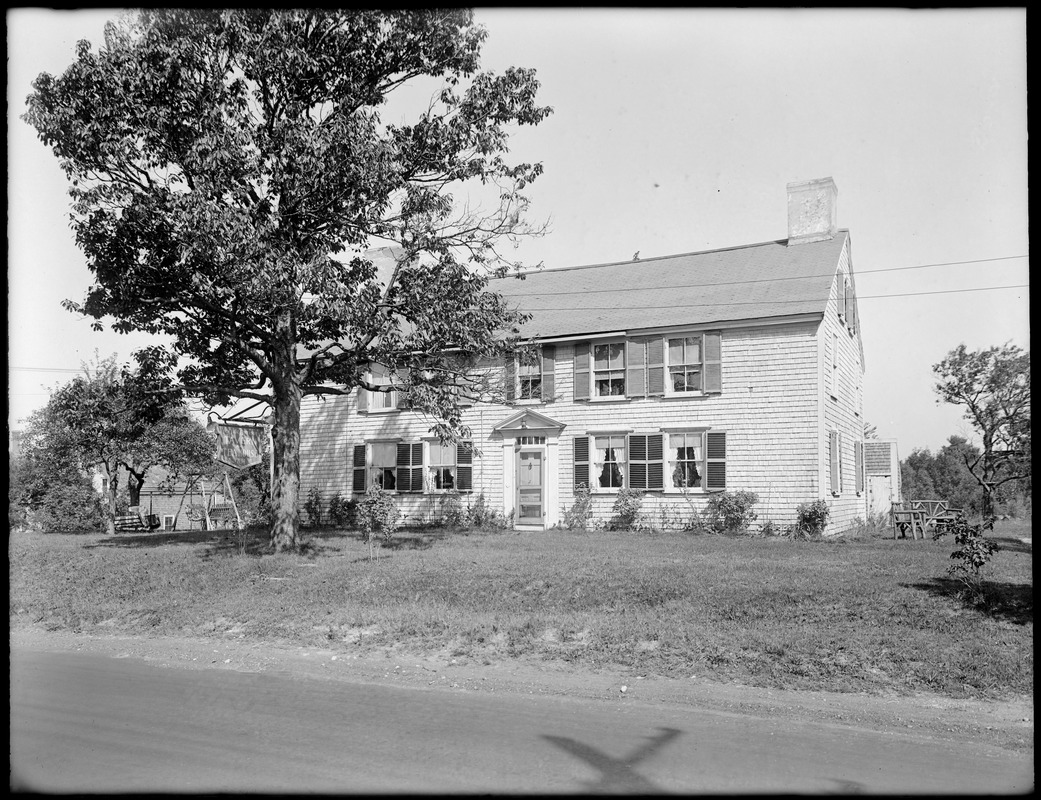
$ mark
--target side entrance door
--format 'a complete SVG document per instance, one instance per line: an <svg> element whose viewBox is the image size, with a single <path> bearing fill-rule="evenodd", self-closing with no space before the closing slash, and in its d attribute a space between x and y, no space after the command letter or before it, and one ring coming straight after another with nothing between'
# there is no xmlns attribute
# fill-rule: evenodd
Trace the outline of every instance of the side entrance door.
<svg viewBox="0 0 1041 800"><path fill-rule="evenodd" d="M519 450L517 461L517 525L543 525L545 521L544 453L540 450Z"/></svg>
<svg viewBox="0 0 1041 800"><path fill-rule="evenodd" d="M868 480L868 512L873 515L888 516L891 510L893 501L892 492L892 477L887 475L869 475Z"/></svg>

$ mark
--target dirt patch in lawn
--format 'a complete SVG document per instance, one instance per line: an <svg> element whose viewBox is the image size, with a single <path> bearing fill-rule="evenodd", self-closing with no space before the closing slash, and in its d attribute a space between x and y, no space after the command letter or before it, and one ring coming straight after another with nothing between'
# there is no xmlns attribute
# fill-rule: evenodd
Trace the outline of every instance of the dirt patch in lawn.
<svg viewBox="0 0 1041 800"><path fill-rule="evenodd" d="M671 679L620 669L582 670L570 664L520 659L476 659L444 653L418 655L393 647L359 653L345 647L315 648L272 642L251 642L234 638L148 637L71 633L24 626L11 631L11 646L48 651L78 650L121 658L138 658L168 667L286 673L309 678L409 686L429 690L572 696L613 702L696 706L716 712L816 722L874 730L912 732L940 739L981 742L1017 751L1033 749L1033 702L1029 697L1000 701L957 699L928 694L894 695L779 690L711 682L696 675Z"/></svg>

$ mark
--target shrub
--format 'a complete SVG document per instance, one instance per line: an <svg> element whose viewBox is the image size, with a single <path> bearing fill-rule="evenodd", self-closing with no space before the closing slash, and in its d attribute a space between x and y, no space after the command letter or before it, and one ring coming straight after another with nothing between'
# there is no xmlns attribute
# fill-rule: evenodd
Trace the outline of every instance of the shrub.
<svg viewBox="0 0 1041 800"><path fill-rule="evenodd" d="M488 506L484 494L480 492L474 500L473 504L466 509L466 521L469 527L477 529L486 529L501 530L507 527L507 522L504 514L494 510Z"/></svg>
<svg viewBox="0 0 1041 800"><path fill-rule="evenodd" d="M369 559L372 560L373 545L377 543L377 562L379 557L378 547L391 538L398 526L400 519L400 512L392 495L375 486L370 486L365 495L358 504L357 517L369 547Z"/></svg>
<svg viewBox="0 0 1041 800"><path fill-rule="evenodd" d="M581 530L588 529L592 513L592 498L591 489L587 486L581 486L575 489L575 501L570 509L563 510L563 526L569 530Z"/></svg>
<svg viewBox="0 0 1041 800"><path fill-rule="evenodd" d="M762 523L760 532L762 536L766 537L777 536L781 534L781 529L772 520L768 520Z"/></svg>
<svg viewBox="0 0 1041 800"><path fill-rule="evenodd" d="M460 495L456 492L451 492L441 495L440 506L440 525L445 528L456 529L463 527L466 521L466 513Z"/></svg>
<svg viewBox="0 0 1041 800"><path fill-rule="evenodd" d="M797 520L793 538L818 538L824 534L830 514L830 509L824 500L819 499L812 502L800 504L797 508Z"/></svg>
<svg viewBox="0 0 1041 800"><path fill-rule="evenodd" d="M344 498L342 494L338 493L330 499L329 503L328 512L330 521L336 526L341 528L352 527L356 524L356 517L358 502L352 498L348 499Z"/></svg>
<svg viewBox="0 0 1041 800"><path fill-rule="evenodd" d="M971 595L978 598L983 596L980 574L981 569L989 562L994 552L1000 549L996 543L984 537L983 526L970 524L964 520L959 520L937 530L933 535L934 541L948 534L953 534L959 549L952 552L950 558L957 561L946 570L949 576L962 582Z"/></svg>
<svg viewBox="0 0 1041 800"><path fill-rule="evenodd" d="M304 505L304 509L309 519L311 526L316 527L321 525L323 514L322 510L323 502L321 491L317 487L313 487L308 492L307 499Z"/></svg>
<svg viewBox="0 0 1041 800"><path fill-rule="evenodd" d="M756 512L752 510L752 506L758 502L758 495L752 492L741 491L737 492L723 492L712 495L707 504L706 512L707 524L710 530L717 533L734 533L745 532L748 528L757 518Z"/></svg>
<svg viewBox="0 0 1041 800"><path fill-rule="evenodd" d="M644 498L643 491L627 488L620 489L613 507L613 515L608 525L610 530L633 530L638 528L640 512Z"/></svg>

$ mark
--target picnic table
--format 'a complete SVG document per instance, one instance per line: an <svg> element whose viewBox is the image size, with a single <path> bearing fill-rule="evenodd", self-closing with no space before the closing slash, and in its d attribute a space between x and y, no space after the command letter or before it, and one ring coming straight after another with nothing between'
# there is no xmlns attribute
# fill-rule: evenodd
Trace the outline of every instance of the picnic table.
<svg viewBox="0 0 1041 800"><path fill-rule="evenodd" d="M919 534L924 540L927 529L939 531L963 518L963 509L951 506L944 500L914 500L900 503L894 503L892 509L892 518L895 538L906 538L909 532L912 539L917 539Z"/></svg>

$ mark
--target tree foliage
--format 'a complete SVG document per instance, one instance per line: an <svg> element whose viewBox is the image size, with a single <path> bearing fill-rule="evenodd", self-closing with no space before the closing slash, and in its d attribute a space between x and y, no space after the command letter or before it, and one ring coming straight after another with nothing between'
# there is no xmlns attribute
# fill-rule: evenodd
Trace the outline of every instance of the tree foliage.
<svg viewBox="0 0 1041 800"><path fill-rule="evenodd" d="M180 393L164 382L162 376L144 370L118 366L114 356L84 367L84 373L53 392L46 406L30 416L22 448L41 486L51 487L44 493L54 498L58 487L64 483L72 489L97 474L103 476L107 485L105 514L109 533L113 533L121 475L127 469L139 488L149 468L157 463L176 469L186 449L197 459L205 458L206 439L202 438L202 453L192 451L190 443L198 441L187 434L193 424L184 412ZM172 424L183 440L174 443L167 434ZM211 438L208 446L212 454L213 446Z"/></svg>
<svg viewBox="0 0 1041 800"><path fill-rule="evenodd" d="M1029 480L1031 473L1030 419L1030 353L1009 343L1002 346L971 352L962 343L932 368L938 379L935 388L942 401L964 407L964 416L981 438L981 446L973 455L963 451L963 460L982 490L981 512L986 522L994 517L994 498L997 490L1006 483Z"/></svg>
<svg viewBox="0 0 1041 800"><path fill-rule="evenodd" d="M274 410L275 519L271 536L276 549L295 547L298 522L300 402L303 396L396 388L370 384L366 373L373 362L391 369L415 408L428 414L438 435L449 437L460 431L459 394L474 390L468 367L509 350L523 317L488 287L488 278L516 266L500 252L502 243L536 231L522 219L529 203L521 191L543 171L540 164L506 162L509 127L539 124L551 111L534 102L538 84L531 69L511 68L500 75L477 71L484 32L467 10L389 11L225 9L219 10L150 9L106 27L105 45L96 52L84 41L63 76L39 75L24 117L55 152L71 183L72 225L96 281L83 300L66 306L100 320L114 317L116 330L165 334L174 344L141 352L142 361L177 368L180 384L214 404L245 396L271 402ZM433 97L407 123L390 101L402 86L420 79L438 84ZM365 252L382 245L397 247L394 267L382 275ZM455 196L475 190L493 198L477 211Z"/></svg>

